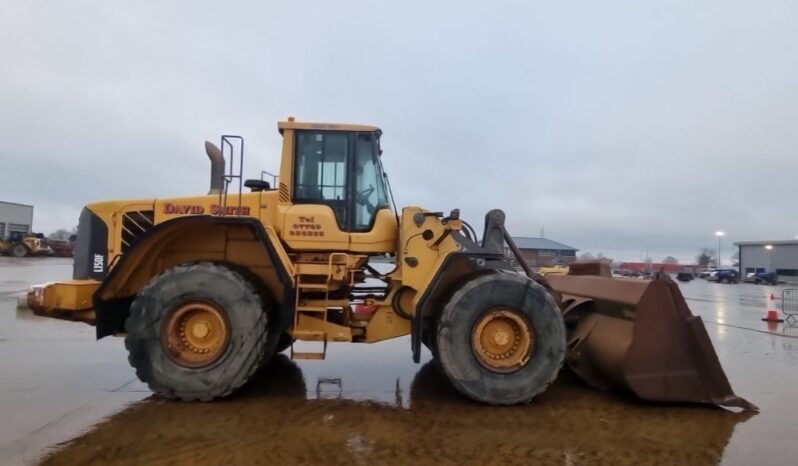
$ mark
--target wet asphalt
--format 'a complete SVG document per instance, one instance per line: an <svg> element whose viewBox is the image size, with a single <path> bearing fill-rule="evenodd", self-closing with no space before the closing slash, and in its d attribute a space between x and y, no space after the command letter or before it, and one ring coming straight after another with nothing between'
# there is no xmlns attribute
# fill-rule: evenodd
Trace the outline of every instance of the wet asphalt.
<svg viewBox="0 0 798 466"><path fill-rule="evenodd" d="M0 256L0 464L96 465L113 464L330 464L334 465L385 464L568 464L793 464L798 451L798 371L798 328L762 322L771 291L778 297L783 286L723 285L697 281L680 285L692 311L703 319L735 392L761 407L760 414L738 413L714 407L645 403L618 393L591 390L565 372L549 390L527 406L491 407L470 402L455 391L425 354L421 365L412 364L408 337L371 345L330 344L326 361L291 361L280 355L237 396L215 403L172 403L153 397L128 366L123 343L118 337L95 341L93 326L40 318L16 305L29 285L71 276L71 259L17 259Z"/></svg>

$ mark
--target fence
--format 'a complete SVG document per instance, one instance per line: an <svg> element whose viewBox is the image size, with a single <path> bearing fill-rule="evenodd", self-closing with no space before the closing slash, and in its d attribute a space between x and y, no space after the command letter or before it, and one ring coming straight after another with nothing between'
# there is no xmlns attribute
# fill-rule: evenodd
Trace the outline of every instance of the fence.
<svg viewBox="0 0 798 466"><path fill-rule="evenodd" d="M782 312L787 322L794 324L798 323L798 288L787 288L782 291L781 301L782 303Z"/></svg>

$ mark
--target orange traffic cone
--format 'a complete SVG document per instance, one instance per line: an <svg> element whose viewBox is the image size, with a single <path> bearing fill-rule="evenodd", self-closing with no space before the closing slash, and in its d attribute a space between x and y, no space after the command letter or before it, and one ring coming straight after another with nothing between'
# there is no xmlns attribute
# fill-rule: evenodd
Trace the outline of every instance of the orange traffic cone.
<svg viewBox="0 0 798 466"><path fill-rule="evenodd" d="M775 305L775 297L773 293L770 294L768 310L766 312L766 317L762 318L763 321L772 322L776 322L776 323L785 321L779 317L779 313Z"/></svg>

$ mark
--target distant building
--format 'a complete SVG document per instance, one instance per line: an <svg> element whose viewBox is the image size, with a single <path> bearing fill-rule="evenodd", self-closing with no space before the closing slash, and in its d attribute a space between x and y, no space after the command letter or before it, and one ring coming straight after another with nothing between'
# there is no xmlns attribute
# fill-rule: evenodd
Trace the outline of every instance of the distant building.
<svg viewBox="0 0 798 466"><path fill-rule="evenodd" d="M704 269L695 265L684 265L676 263L665 263L631 262L622 262L616 267L620 271L642 272L647 271L658 272L662 271L670 273L677 273L681 271L687 271L691 272L698 271L693 269Z"/></svg>
<svg viewBox="0 0 798 466"><path fill-rule="evenodd" d="M31 233L32 229L33 213L33 206L9 202L0 201L0 238L7 239L12 232L18 232L24 234Z"/></svg>
<svg viewBox="0 0 798 466"><path fill-rule="evenodd" d="M578 249L572 247L546 238L530 237L512 237L527 262L532 268L547 267L558 265L567 265L575 260Z"/></svg>
<svg viewBox="0 0 798 466"><path fill-rule="evenodd" d="M781 280L793 282L798 282L798 240L781 240L777 241L743 241L734 243L739 249L739 271L742 277L752 272L776 272Z"/></svg>

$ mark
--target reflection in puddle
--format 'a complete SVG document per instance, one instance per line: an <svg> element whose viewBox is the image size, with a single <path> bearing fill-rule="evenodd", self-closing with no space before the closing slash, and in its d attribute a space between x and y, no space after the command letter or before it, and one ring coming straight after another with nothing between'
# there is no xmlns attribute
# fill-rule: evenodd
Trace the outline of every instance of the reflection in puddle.
<svg viewBox="0 0 798 466"><path fill-rule="evenodd" d="M343 395L342 379L338 378L331 378L321 377L317 379L316 388L316 399L341 399ZM331 386L333 390L329 390Z"/></svg>
<svg viewBox="0 0 798 466"><path fill-rule="evenodd" d="M529 406L497 407L476 404L459 395L433 362L421 366L411 379L409 392L403 392L406 383L397 380L392 396L380 391L376 397L346 390L349 383L358 387L357 377L367 379L372 375L365 369L348 378L307 378L298 365L279 354L237 397L213 403L179 403L150 398L114 416L45 460L45 464L106 464L110 462L160 464L482 464L554 463L559 464L636 464L656 458L660 462L686 464L718 464L736 425L750 416L710 407L643 403L588 389L566 373L543 395Z"/></svg>

